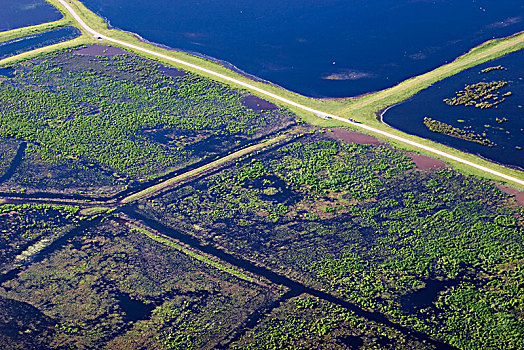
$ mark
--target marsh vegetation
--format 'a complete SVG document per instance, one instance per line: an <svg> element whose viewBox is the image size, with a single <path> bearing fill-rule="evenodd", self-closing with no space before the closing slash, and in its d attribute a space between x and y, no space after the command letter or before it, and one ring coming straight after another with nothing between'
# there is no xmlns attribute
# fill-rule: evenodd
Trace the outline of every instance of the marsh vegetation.
<svg viewBox="0 0 524 350"><path fill-rule="evenodd" d="M42 189L85 193L95 195L113 194L125 187L132 186L231 152L296 124L293 114L283 109L246 107L242 102L247 94L205 78L174 69L167 70L161 65L130 55L96 55L76 54L75 49L46 55L14 66L12 76L0 83L0 137L29 141L22 165L7 186L37 191Z"/></svg>
<svg viewBox="0 0 524 350"><path fill-rule="evenodd" d="M386 314L407 327L426 332L459 348L516 347L524 324L519 315L518 264L524 253L522 249L522 211L507 196L491 185L458 174L448 169L429 171L416 170L409 157L383 146L368 146L331 141L324 135L313 135L237 165L204 179L143 203L139 207L142 212L208 242L225 248L235 254L279 272L314 288L326 290L361 307ZM497 320L502 318L508 321L500 325Z"/></svg>
<svg viewBox="0 0 524 350"><path fill-rule="evenodd" d="M462 175L439 163L437 169L418 169L411 153L397 150L370 137L306 125L291 112L246 93L190 73L172 69L114 49L88 48L51 53L13 66L12 73L0 82L0 169L2 173L0 215L2 259L0 279L0 343L7 348L24 347L54 348L171 349L234 348L447 348L519 348L524 328L521 263L523 259L523 212L514 199L490 183ZM186 175L185 181L175 182L161 191L129 201L122 200L162 183ZM216 162L219 166L193 173L200 166ZM249 150L237 157L230 156L240 150Z"/></svg>

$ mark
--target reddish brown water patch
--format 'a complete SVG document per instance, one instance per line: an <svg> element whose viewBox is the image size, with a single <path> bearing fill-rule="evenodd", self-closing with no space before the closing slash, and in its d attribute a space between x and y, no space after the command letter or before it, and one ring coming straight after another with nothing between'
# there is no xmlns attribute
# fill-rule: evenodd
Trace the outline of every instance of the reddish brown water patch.
<svg viewBox="0 0 524 350"><path fill-rule="evenodd" d="M498 184L497 182L496 187L498 188L504 192L508 194L513 195L515 196L517 204L520 206L524 206L524 191L520 191L512 187L506 185Z"/></svg>
<svg viewBox="0 0 524 350"><path fill-rule="evenodd" d="M343 141L348 143L352 143L372 145L377 145L384 144L379 140L372 136L353 131L348 130L341 128L333 128L331 134L335 139Z"/></svg>
<svg viewBox="0 0 524 350"><path fill-rule="evenodd" d="M123 54L130 54L130 53L122 49L116 47L99 45L88 45L83 48L76 51L75 54L89 56L113 56Z"/></svg>
<svg viewBox="0 0 524 350"><path fill-rule="evenodd" d="M242 105L255 111L270 110L274 110L279 108L278 106L272 103L262 99L257 96L253 95L249 95L244 97L241 101Z"/></svg>
<svg viewBox="0 0 524 350"><path fill-rule="evenodd" d="M408 156L410 156L417 167L418 168L423 170L426 169L435 169L447 167L446 163L440 160L430 157L413 153L409 153Z"/></svg>

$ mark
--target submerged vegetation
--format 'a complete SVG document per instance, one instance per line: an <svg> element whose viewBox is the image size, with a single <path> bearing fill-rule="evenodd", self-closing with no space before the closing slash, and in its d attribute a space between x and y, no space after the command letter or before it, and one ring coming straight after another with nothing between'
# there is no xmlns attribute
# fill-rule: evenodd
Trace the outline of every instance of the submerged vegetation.
<svg viewBox="0 0 524 350"><path fill-rule="evenodd" d="M481 82L465 86L464 90L459 91L456 93L456 97L444 99L445 103L452 106L457 106L461 105L468 106L473 106L482 109L490 108L504 102L506 97L511 96L511 92L506 92L500 100L498 90L506 86L509 82L505 81L494 81L489 83Z"/></svg>
<svg viewBox="0 0 524 350"><path fill-rule="evenodd" d="M486 135L480 135L473 132L454 127L448 124L433 119L429 117L424 117L424 125L426 125L430 131L447 135L469 141L474 142L486 146L492 147L496 145L491 141L484 136Z"/></svg>
<svg viewBox="0 0 524 350"><path fill-rule="evenodd" d="M508 69L500 65L496 65L498 66L494 66L486 68L481 70L481 73L487 73L498 70L506 70Z"/></svg>

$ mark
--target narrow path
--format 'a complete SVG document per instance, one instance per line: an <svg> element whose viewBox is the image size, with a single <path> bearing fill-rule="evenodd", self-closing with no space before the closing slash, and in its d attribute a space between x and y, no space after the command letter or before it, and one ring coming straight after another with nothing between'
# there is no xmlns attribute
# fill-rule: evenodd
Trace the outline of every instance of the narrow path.
<svg viewBox="0 0 524 350"><path fill-rule="evenodd" d="M226 252L218 248L211 244L204 244L194 237L167 226L155 220L138 213L130 207L126 207L121 210L128 216L157 231L203 252L214 256L238 268L263 277L275 284L284 286L290 289L290 293L285 293L290 297L299 294L309 294L318 298L340 306L355 313L356 315L392 328L401 332L404 334L420 341L424 341L435 346L438 349L454 349L449 345L431 338L426 334L412 330L393 322L381 313L364 310L357 306L351 303L325 292L308 287L285 276L276 273L265 267L256 265L249 261Z"/></svg>
<svg viewBox="0 0 524 350"><path fill-rule="evenodd" d="M202 175L221 166L238 159L247 154L264 149L270 146L273 146L282 142L292 140L294 133L286 134L270 139L265 142L259 143L245 148L199 167L183 173L179 175L173 176L161 182L131 194L120 200L120 203L126 204L137 200L146 198L159 193L176 185L181 182L189 180Z"/></svg>
<svg viewBox="0 0 524 350"><path fill-rule="evenodd" d="M82 19L65 0L58 0L78 23L82 28L95 37L126 47L164 59L173 62L236 84L253 91L272 98L283 103L314 114L321 118L337 120L355 127L398 141L440 156L469 166L504 179L518 184L524 186L524 180L500 172L484 166L453 155L394 134L360 123L338 116L308 107L273 93L253 85L200 66L163 54L120 40L115 39L97 32L88 26Z"/></svg>

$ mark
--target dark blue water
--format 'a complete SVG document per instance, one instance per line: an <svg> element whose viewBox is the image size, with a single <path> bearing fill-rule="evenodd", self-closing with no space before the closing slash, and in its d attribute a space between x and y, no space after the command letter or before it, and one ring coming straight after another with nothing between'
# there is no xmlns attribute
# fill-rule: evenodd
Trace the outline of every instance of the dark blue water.
<svg viewBox="0 0 524 350"><path fill-rule="evenodd" d="M0 68L0 76L5 77L6 77L10 78L14 76L15 70L12 68Z"/></svg>
<svg viewBox="0 0 524 350"><path fill-rule="evenodd" d="M393 107L383 114L383 121L390 125L405 132L434 140L441 143L490 159L494 161L524 169L524 65L524 49L499 59L472 68L435 84L431 87L420 92L412 98L403 103ZM498 105L499 108L481 109L470 106L450 106L443 102L444 98L454 97L456 91L463 90L465 84L471 84L483 81L487 82L502 81L510 81L507 86L499 90L501 95L511 90L512 95L506 98L505 102ZM471 130L478 134L486 133L486 137L498 145L492 148L449 136L432 132L423 124L423 120L426 116L462 129L466 126L472 126ZM481 69L499 65L506 67L508 71L494 71L484 74L479 74ZM505 118L509 121L498 124L496 120ZM518 150L515 146L521 146L523 150Z"/></svg>
<svg viewBox="0 0 524 350"><path fill-rule="evenodd" d="M35 25L58 20L62 17L61 13L54 7L44 0L0 0L0 31L4 31L27 26Z"/></svg>
<svg viewBox="0 0 524 350"><path fill-rule="evenodd" d="M488 39L505 36L524 30L524 2L520 0L395 0L183 0L84 0L87 7L107 18L112 26L137 33L148 40L175 48L197 52L230 62L242 70L302 94L317 97L338 97L353 96L389 87L405 79L440 66Z"/></svg>
<svg viewBox="0 0 524 350"><path fill-rule="evenodd" d="M117 296L121 309L123 309L125 313L124 318L125 322L134 322L146 319L150 317L151 311L155 308L155 304L146 304L138 300L133 299L127 294L123 293L119 293Z"/></svg>
<svg viewBox="0 0 524 350"><path fill-rule="evenodd" d="M0 43L0 59L1 59L39 48L73 39L80 36L81 32L75 27L65 27L61 28L38 34Z"/></svg>

